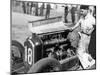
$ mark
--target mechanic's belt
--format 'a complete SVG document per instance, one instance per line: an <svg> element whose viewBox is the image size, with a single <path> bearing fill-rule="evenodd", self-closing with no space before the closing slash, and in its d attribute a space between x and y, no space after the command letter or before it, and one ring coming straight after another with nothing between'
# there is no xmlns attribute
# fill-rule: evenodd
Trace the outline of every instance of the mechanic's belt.
<svg viewBox="0 0 100 75"><path fill-rule="evenodd" d="M86 35L89 36L91 35L86 33L85 33L82 31L81 33Z"/></svg>

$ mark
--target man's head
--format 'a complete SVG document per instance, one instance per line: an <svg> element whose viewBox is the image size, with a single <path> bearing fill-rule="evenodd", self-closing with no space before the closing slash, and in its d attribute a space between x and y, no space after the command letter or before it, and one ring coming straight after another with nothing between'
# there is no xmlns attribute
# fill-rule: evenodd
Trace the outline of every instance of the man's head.
<svg viewBox="0 0 100 75"><path fill-rule="evenodd" d="M88 5L81 5L80 8L81 12L80 10L81 15L83 15L85 17L87 15L89 7Z"/></svg>

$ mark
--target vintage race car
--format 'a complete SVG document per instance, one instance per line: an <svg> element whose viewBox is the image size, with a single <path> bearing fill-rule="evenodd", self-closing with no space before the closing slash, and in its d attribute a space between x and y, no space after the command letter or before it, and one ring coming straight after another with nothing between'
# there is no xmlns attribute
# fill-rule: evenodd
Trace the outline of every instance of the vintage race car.
<svg viewBox="0 0 100 75"><path fill-rule="evenodd" d="M12 44L12 46L16 46L18 48L19 54L20 54L18 58L14 59L16 58L14 56L12 52L12 58L13 56L12 60L13 61L12 63L12 67L11 69L12 73L34 73L51 72L60 71L75 70L79 67L78 63L79 63L78 57L77 57L75 49L71 47L70 41L67 38L68 35L70 31L70 28L63 23L62 21L51 23L45 24L48 19L44 20L35 21L30 21L28 27L29 25L29 30L31 31L32 35L27 38L24 43L24 46L23 46L19 43L17 41L13 41ZM20 64L14 64L19 60L20 60L20 63L24 65L20 67L17 66ZM40 24L41 25L36 25L36 24ZM52 21L54 20L56 19L52 19ZM16 62L15 61L16 59ZM19 68L16 68L17 67Z"/></svg>

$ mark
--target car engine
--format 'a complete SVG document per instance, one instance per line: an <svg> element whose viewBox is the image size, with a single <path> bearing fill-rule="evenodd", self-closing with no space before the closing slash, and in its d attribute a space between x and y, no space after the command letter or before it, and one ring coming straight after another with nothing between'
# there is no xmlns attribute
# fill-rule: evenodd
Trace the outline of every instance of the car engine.
<svg viewBox="0 0 100 75"><path fill-rule="evenodd" d="M69 40L68 41L67 36L70 31L71 30L62 30L64 31L60 31L52 32L44 33L40 34L32 33L32 36L28 37L24 44L26 49L25 50L25 56L26 62L28 61L30 65L36 62L42 58L49 57L55 58L60 61L61 60L62 60L69 57L74 56L75 54L74 48L71 48L71 46ZM30 57L30 58L28 57L29 55ZM35 47L30 47L33 46Z"/></svg>
<svg viewBox="0 0 100 75"><path fill-rule="evenodd" d="M46 56L56 58L57 60L61 60L67 57L69 57L75 54L73 50L71 50L70 46L70 42L68 41L67 36L69 32L68 29L67 31L63 31L50 33L46 34L40 35L40 37L43 42L43 46L44 54L43 53L44 57L48 57Z"/></svg>

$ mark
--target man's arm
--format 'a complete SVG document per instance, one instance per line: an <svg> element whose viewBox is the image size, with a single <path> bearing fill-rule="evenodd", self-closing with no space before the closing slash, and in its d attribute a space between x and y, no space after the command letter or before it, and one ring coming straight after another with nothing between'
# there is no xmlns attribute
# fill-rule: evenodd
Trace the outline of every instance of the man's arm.
<svg viewBox="0 0 100 75"><path fill-rule="evenodd" d="M75 25L75 26L71 28L73 30L80 25L81 21L81 18Z"/></svg>

